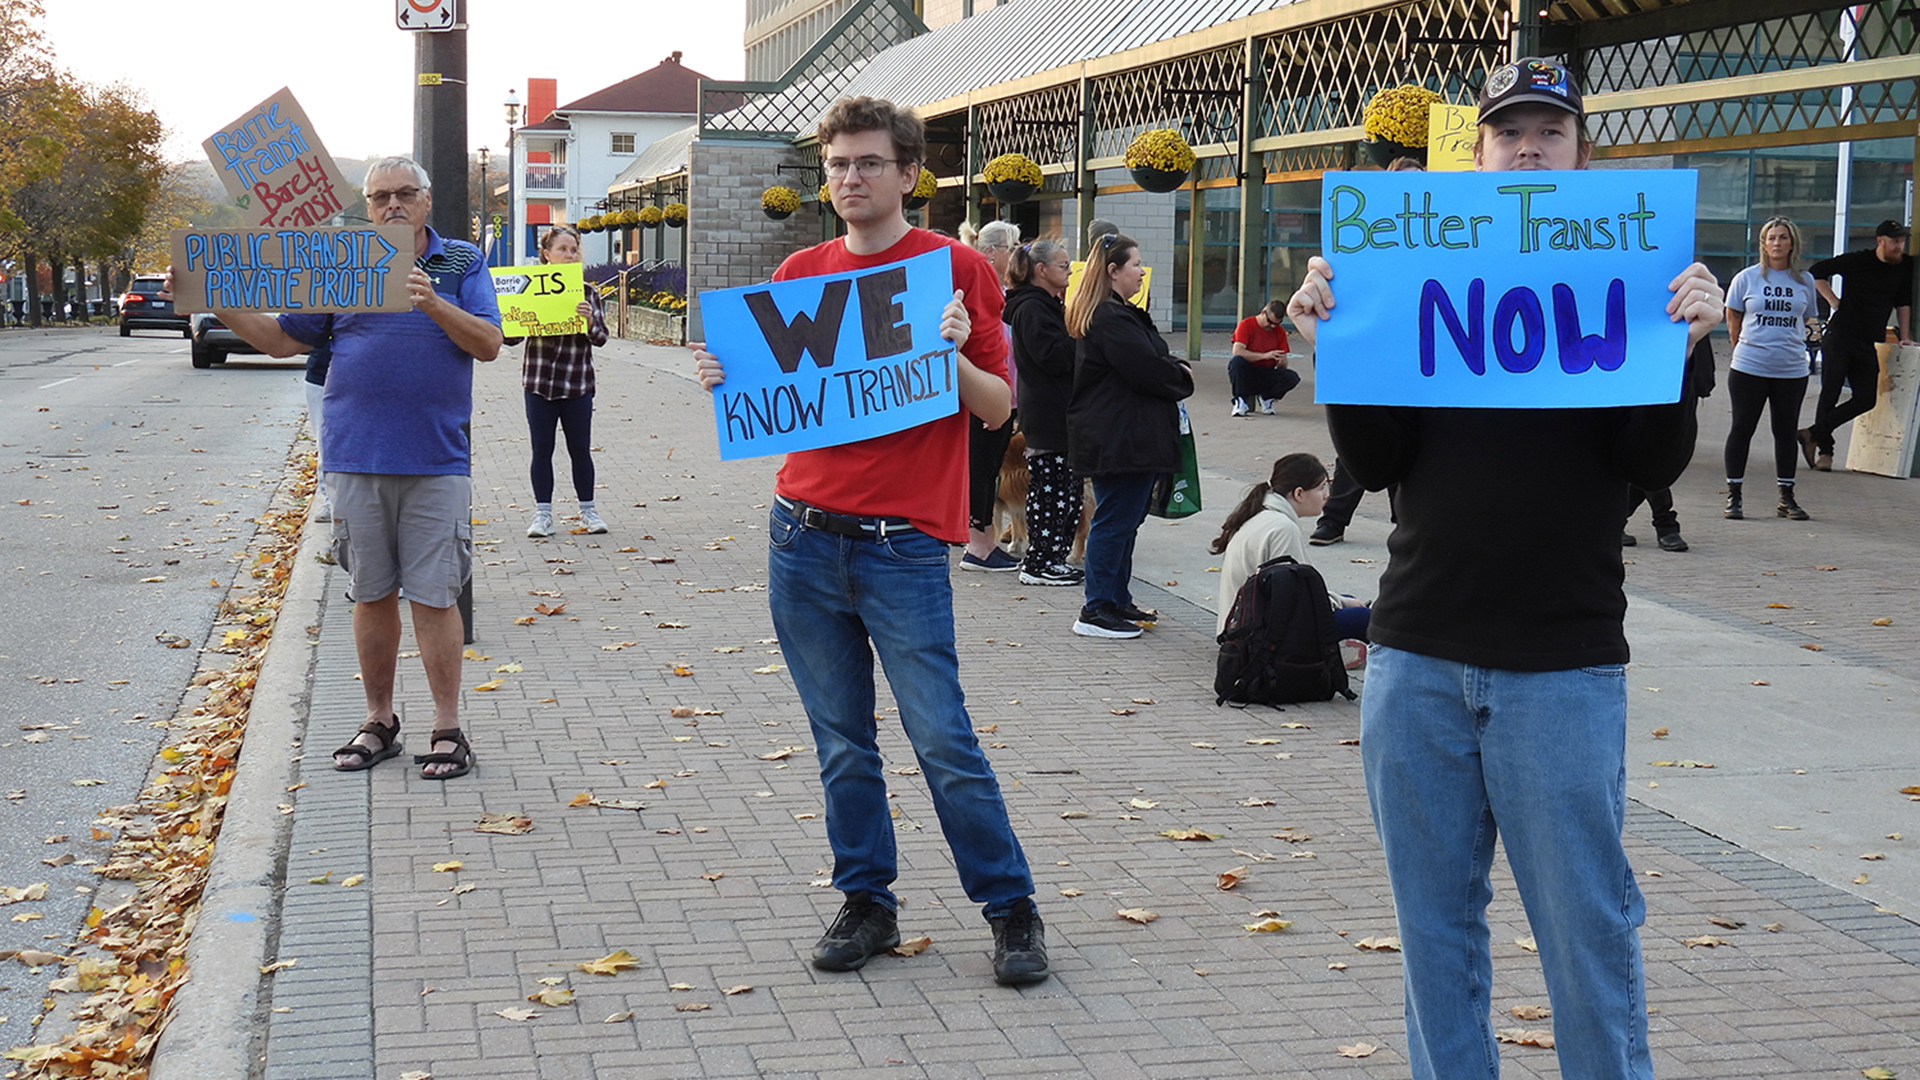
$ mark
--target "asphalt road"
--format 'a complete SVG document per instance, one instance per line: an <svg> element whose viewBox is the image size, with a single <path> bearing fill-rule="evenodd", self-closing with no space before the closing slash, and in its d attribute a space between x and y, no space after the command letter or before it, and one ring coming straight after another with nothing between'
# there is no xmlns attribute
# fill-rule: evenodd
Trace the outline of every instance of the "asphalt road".
<svg viewBox="0 0 1920 1080"><path fill-rule="evenodd" d="M49 885L44 901L0 905L0 948L62 951L86 916L98 880L90 865L106 857L108 843L91 840L90 824L101 810L133 801L195 672L215 614L262 512L278 486L305 414L300 362L243 357L215 369L195 371L181 336L143 330L124 340L113 330L0 331L0 612L0 886ZM52 976L6 960L0 970L0 1047L34 1041L30 1022ZM164 634L188 639L192 647L167 648L155 637ZM42 862L65 855L74 860L58 868Z"/></svg>

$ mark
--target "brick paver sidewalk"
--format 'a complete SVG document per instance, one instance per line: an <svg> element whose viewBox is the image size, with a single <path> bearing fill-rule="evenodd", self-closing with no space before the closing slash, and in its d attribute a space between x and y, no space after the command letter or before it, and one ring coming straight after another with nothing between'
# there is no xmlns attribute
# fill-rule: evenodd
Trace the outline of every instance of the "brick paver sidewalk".
<svg viewBox="0 0 1920 1080"><path fill-rule="evenodd" d="M1138 642L1099 642L1070 635L1078 590L1023 587L1009 575L953 575L963 682L1039 884L1055 977L1023 991L992 984L987 925L962 892L898 725L882 725L901 851L902 934L933 939L919 956L877 958L860 974L817 973L805 958L835 909L812 742L766 609L764 532L774 461L718 462L706 396L683 376L685 352L616 343L603 352L596 444L607 536L527 540L526 435L515 363L483 367L476 389L477 660L466 665L465 721L481 762L476 776L437 784L396 760L363 775L331 772L325 755L361 718L346 606L334 581L322 635L278 955L301 961L274 976L268 1077L600 1078L1405 1076L1398 954L1356 946L1395 933L1391 905L1360 782L1357 707L1341 702L1278 711L1217 709L1211 698L1212 615L1166 594L1143 595L1170 616ZM1651 910L1645 934L1654 1051L1660 1076L1855 1076L1873 1066L1920 1069L1920 950L1876 948L1912 925L1656 813L1636 808L1627 839ZM1545 1029L1504 1010L1547 1002L1523 914L1503 866L1492 911L1499 1027ZM430 711L417 667L403 662L406 738L421 753ZM1508 1076L1557 1076L1552 1051L1509 1046ZM474 832L481 814L527 815L525 836ZM621 948L641 963L610 977L574 967ZM529 1003L546 979L576 995L568 1004ZM1212 842L1176 842L1159 834L1177 828L1218 834ZM1293 921L1282 933L1243 928L1271 916ZM1217 875L1240 866L1246 880L1223 892ZM1115 916L1136 907L1159 915L1144 925ZM612 807L568 806L586 791Z"/></svg>

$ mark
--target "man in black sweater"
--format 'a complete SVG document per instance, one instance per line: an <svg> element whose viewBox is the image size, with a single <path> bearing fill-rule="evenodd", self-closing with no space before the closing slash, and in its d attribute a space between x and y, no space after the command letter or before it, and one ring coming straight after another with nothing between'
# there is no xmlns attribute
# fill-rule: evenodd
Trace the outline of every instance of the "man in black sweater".
<svg viewBox="0 0 1920 1080"><path fill-rule="evenodd" d="M1874 249L1844 253L1812 264L1809 270L1821 295L1836 310L1824 333L1821 388L1812 425L1797 432L1808 464L1818 471L1831 471L1835 430L1872 409L1876 401L1879 363L1876 345L1883 341L1890 312L1897 315L1900 343L1913 344L1910 322L1914 259L1905 253L1911 230L1890 218L1876 228ZM1845 298L1836 297L1829 282L1836 274L1844 279ZM1843 384L1852 390L1845 405L1837 404Z"/></svg>
<svg viewBox="0 0 1920 1080"><path fill-rule="evenodd" d="M1620 546L1630 484L1651 490L1669 486L1690 460L1696 436L1695 403L1677 363L1673 404L1626 408L1522 409L1329 406L1329 423L1340 462L1370 491L1398 483L1397 521L1372 623L1373 648L1362 703L1362 754L1370 804L1384 851L1402 940L1409 1064L1416 1080L1490 1075L1499 1056L1490 1016L1491 951L1486 915L1496 836L1503 840L1547 977L1562 1075L1586 1078L1652 1078L1638 930L1645 908L1622 846L1626 705L1623 571ZM1476 162L1480 171L1584 168L1589 154L1581 98L1563 66L1530 58L1491 72L1481 94ZM1670 283L1669 316L1687 323L1690 349L1721 320L1724 294L1709 270L1695 262ZM1319 321L1335 314L1331 265L1317 257L1288 308L1301 335L1312 341ZM1483 508L1489 491L1526 508L1497 544L1486 539Z"/></svg>

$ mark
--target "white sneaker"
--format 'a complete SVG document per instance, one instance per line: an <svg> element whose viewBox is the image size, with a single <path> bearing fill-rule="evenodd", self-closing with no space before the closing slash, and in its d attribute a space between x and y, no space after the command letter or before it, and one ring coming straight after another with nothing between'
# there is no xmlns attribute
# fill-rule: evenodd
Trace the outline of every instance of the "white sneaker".
<svg viewBox="0 0 1920 1080"><path fill-rule="evenodd" d="M1266 398L1260 398L1260 413L1271 416L1276 414L1275 409L1276 399Z"/></svg>
<svg viewBox="0 0 1920 1080"><path fill-rule="evenodd" d="M324 499L316 499L313 503L313 508L311 512L311 520L318 523L331 523L333 519L330 503Z"/></svg>
<svg viewBox="0 0 1920 1080"><path fill-rule="evenodd" d="M604 534L609 531L608 526L598 514L596 509L584 508L581 511L581 519L586 529L589 534Z"/></svg>
<svg viewBox="0 0 1920 1080"><path fill-rule="evenodd" d="M537 510L527 531L528 538L547 538L554 536L554 522L551 512L546 510Z"/></svg>
<svg viewBox="0 0 1920 1080"><path fill-rule="evenodd" d="M1248 406L1244 400L1237 398L1233 400L1232 411L1232 416L1237 418L1248 416L1249 412Z"/></svg>

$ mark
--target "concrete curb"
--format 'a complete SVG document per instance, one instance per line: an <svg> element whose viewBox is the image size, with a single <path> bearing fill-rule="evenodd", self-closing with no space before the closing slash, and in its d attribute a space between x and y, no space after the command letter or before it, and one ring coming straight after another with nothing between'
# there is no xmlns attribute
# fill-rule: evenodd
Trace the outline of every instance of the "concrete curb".
<svg viewBox="0 0 1920 1080"><path fill-rule="evenodd" d="M266 1029L260 970L278 933L281 881L291 834L291 818L279 812L294 770L295 744L303 734L311 670L317 648L304 629L320 622L326 574L316 560L328 532L308 521L276 620L276 630L256 683L244 744L187 955L192 976L179 994L151 1065L151 1080L245 1080L253 1073Z"/></svg>

